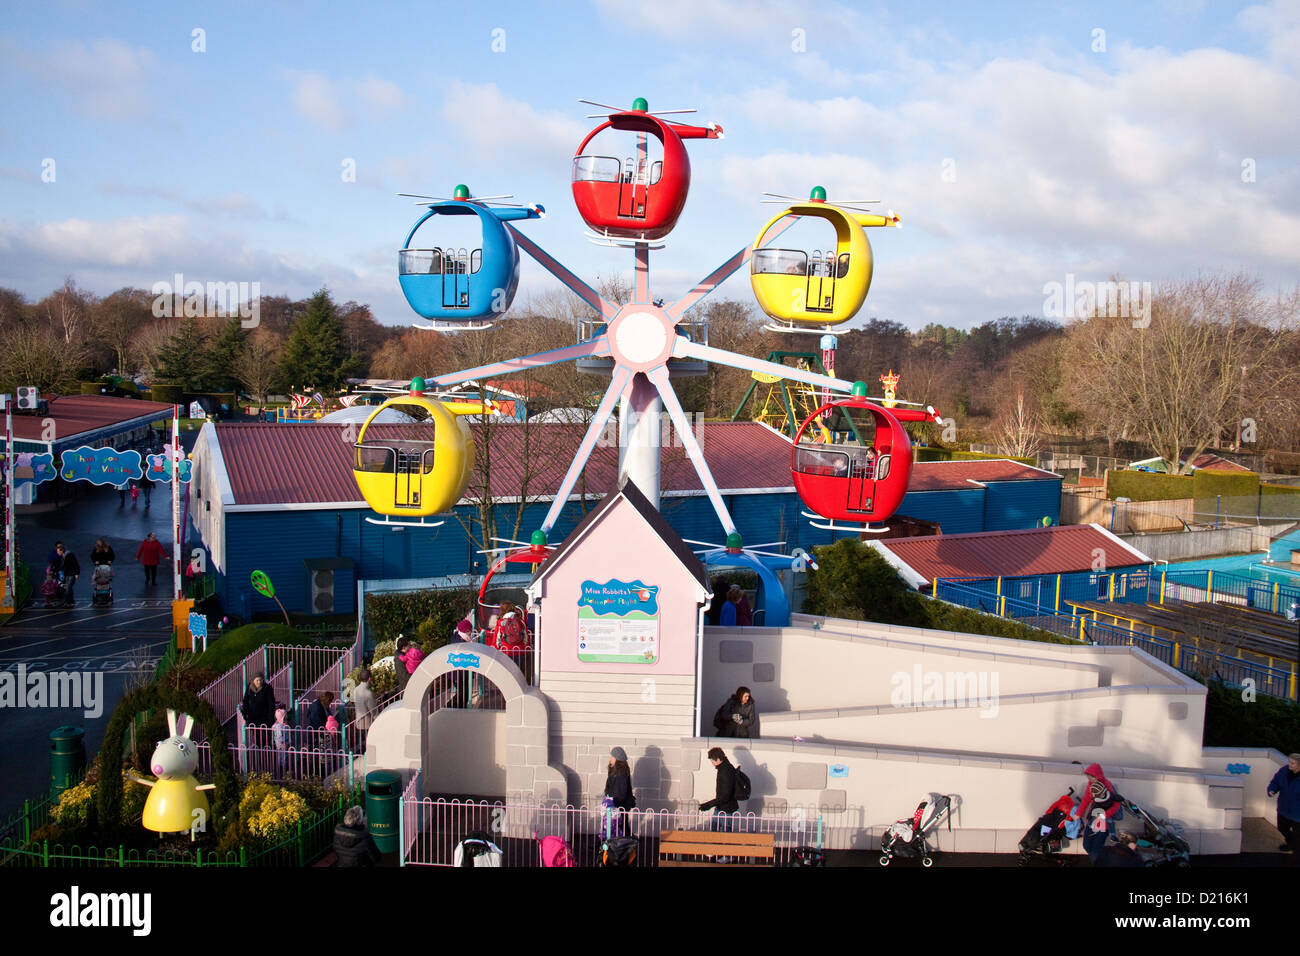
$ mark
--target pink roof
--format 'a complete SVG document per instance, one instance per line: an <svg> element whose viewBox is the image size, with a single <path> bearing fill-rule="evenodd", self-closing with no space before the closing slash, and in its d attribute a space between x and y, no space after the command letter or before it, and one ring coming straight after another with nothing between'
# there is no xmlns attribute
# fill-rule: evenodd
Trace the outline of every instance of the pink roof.
<svg viewBox="0 0 1300 956"><path fill-rule="evenodd" d="M1095 524L1018 530L890 539L874 542L873 547L890 553L919 579L930 583L935 577L986 577L1052 574L1091 570L1100 557L1108 569L1151 563L1151 559L1124 544Z"/></svg>
<svg viewBox="0 0 1300 956"><path fill-rule="evenodd" d="M49 415L42 416L19 413L15 405L13 421L15 439L43 442L48 441L47 417L54 420L54 433L60 441L81 434L147 416L153 420L172 417L173 409L171 404L101 395L76 395L49 398Z"/></svg>
<svg viewBox="0 0 1300 956"><path fill-rule="evenodd" d="M216 431L236 505L259 505L347 503L364 504L352 475L352 447L357 425L309 424L218 424ZM475 472L465 497L475 498L487 474L495 499L553 497L587 429L581 424L520 425L506 421L488 426L491 436L485 443L481 424L471 424L476 440ZM788 440L757 423L706 423L695 433L715 481L724 493L750 489L791 489ZM603 495L616 490L618 454L614 441L597 443L574 492ZM664 492L703 490L697 474L679 442L661 449L661 487ZM374 434L406 433L410 426L380 426Z"/></svg>

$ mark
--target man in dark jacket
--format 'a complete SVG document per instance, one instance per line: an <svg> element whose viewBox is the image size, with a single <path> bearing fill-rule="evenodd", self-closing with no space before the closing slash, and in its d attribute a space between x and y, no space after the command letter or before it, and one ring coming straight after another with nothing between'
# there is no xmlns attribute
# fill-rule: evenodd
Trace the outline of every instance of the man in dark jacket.
<svg viewBox="0 0 1300 956"><path fill-rule="evenodd" d="M1278 848L1285 852L1297 852L1300 848L1300 753L1290 753L1288 760L1288 765L1279 769L1268 785L1267 794L1278 797L1277 812L1277 827L1287 841Z"/></svg>
<svg viewBox="0 0 1300 956"><path fill-rule="evenodd" d="M715 747L708 751L707 756L717 771L716 780L715 798L699 805L701 811L714 810L714 817L711 823L711 830L731 832L731 818L726 815L738 812L739 804L735 797L736 774L734 766L729 762L721 748Z"/></svg>
<svg viewBox="0 0 1300 956"><path fill-rule="evenodd" d="M274 690L266 683L262 672L257 672L247 688L241 703L241 712L247 724L251 726L272 726L275 722L275 703Z"/></svg>
<svg viewBox="0 0 1300 956"><path fill-rule="evenodd" d="M337 858L335 866L340 867L371 867L382 857L368 830L361 807L355 806L346 811L343 822L337 825L334 831L333 848Z"/></svg>
<svg viewBox="0 0 1300 956"><path fill-rule="evenodd" d="M57 545L57 551L61 559L61 569L63 576L63 583L65 594L65 606L72 607L75 603L73 593L73 589L80 572L79 562L74 553L62 544Z"/></svg>

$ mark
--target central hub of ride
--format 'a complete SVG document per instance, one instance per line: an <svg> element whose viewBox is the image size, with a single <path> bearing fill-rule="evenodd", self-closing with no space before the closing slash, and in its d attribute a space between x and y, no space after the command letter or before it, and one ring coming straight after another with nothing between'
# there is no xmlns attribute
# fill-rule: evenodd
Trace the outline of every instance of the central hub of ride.
<svg viewBox="0 0 1300 956"><path fill-rule="evenodd" d="M621 307L609 323L607 330L611 356L620 364L640 372L665 364L671 355L676 334L674 322L663 308L645 304L629 304Z"/></svg>

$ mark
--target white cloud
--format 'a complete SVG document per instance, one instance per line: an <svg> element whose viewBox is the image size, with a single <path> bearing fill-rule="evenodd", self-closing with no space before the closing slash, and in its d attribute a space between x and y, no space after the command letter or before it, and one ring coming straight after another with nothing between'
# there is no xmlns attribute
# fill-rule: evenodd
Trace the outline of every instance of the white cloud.
<svg viewBox="0 0 1300 956"><path fill-rule="evenodd" d="M442 119L450 139L458 140L481 161L493 161L513 170L521 163L534 163L545 168L562 168L591 127L563 113L538 111L527 103L504 95L495 84L472 84L457 80L450 85L442 109Z"/></svg>
<svg viewBox="0 0 1300 956"><path fill-rule="evenodd" d="M314 124L329 132L340 132L350 121L342 107L339 94L333 82L321 72L285 70L284 74L292 85L291 98L295 109L304 117Z"/></svg>
<svg viewBox="0 0 1300 956"><path fill-rule="evenodd" d="M363 104L369 107L385 111L406 108L408 101L402 89L396 84L371 75L363 79L357 86L357 96Z"/></svg>
<svg viewBox="0 0 1300 956"><path fill-rule="evenodd" d="M75 111L91 118L118 121L132 121L147 117L153 112L152 86L158 83L156 58L148 48L133 47L117 39L101 38L86 42L77 39L63 40L44 51L32 52L6 40L0 48L0 56L13 63L44 85L57 90L66 97Z"/></svg>

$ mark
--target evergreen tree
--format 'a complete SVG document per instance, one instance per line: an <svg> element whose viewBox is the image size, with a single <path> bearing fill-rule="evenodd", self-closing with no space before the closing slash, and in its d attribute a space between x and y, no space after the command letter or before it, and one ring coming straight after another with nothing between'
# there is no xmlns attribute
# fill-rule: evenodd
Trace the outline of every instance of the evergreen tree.
<svg viewBox="0 0 1300 956"><path fill-rule="evenodd" d="M202 376L208 362L206 345L196 319L186 318L158 352L156 361L158 377L162 381L181 385L185 391L199 390Z"/></svg>
<svg viewBox="0 0 1300 956"><path fill-rule="evenodd" d="M228 392L236 390L239 380L234 370L244 349L244 336L240 319L234 316L223 326L221 331L204 353L202 367L200 371L200 388L207 391Z"/></svg>
<svg viewBox="0 0 1300 956"><path fill-rule="evenodd" d="M324 391L335 391L356 368L355 356L349 354L344 343L342 322L327 290L321 289L308 301L306 313L296 321L285 347L282 362L283 379L292 387L299 389L315 388Z"/></svg>

